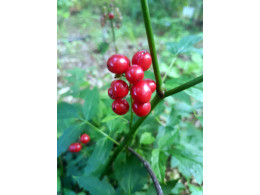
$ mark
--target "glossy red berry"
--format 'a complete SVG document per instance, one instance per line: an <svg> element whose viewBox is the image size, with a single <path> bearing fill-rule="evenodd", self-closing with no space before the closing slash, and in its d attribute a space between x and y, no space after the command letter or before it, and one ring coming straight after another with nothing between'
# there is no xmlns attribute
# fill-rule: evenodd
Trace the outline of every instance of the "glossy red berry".
<svg viewBox="0 0 260 195"><path fill-rule="evenodd" d="M131 83L134 83L143 79L144 75L144 71L143 70L140 66L136 65L131 65L133 66L130 66L127 70L125 74L126 79Z"/></svg>
<svg viewBox="0 0 260 195"><path fill-rule="evenodd" d="M132 98L137 102L142 103L150 102L149 101L151 98L152 92L147 82L142 80L143 81L140 81L134 84L131 90L131 94Z"/></svg>
<svg viewBox="0 0 260 195"><path fill-rule="evenodd" d="M75 152L75 153L80 151L82 148L82 146L78 143L72 143L69 147L69 151L71 152Z"/></svg>
<svg viewBox="0 0 260 195"><path fill-rule="evenodd" d="M122 80L116 80L112 82L111 85L113 96L116 98L114 99L119 99L123 98L128 95L129 90L128 86L126 82Z"/></svg>
<svg viewBox="0 0 260 195"><path fill-rule="evenodd" d="M107 63L107 67L110 72L118 74L122 74L126 72L126 71L130 65L130 61L126 56L119 54L115 54L113 55L108 59Z"/></svg>
<svg viewBox="0 0 260 195"><path fill-rule="evenodd" d="M90 140L90 139L89 135L85 134L82 134L80 138L80 142L84 144L87 144Z"/></svg>
<svg viewBox="0 0 260 195"><path fill-rule="evenodd" d="M132 64L136 64L142 67L143 69L143 71L145 71L149 69L152 63L152 59L150 53L147 51L139 51L135 53L132 59Z"/></svg>
<svg viewBox="0 0 260 195"><path fill-rule="evenodd" d="M111 87L108 89L108 94L111 99L116 99L114 95L113 96L113 91Z"/></svg>
<svg viewBox="0 0 260 195"><path fill-rule="evenodd" d="M145 80L148 84L152 92L153 93L156 89L156 85L155 81L154 81L151 79L144 79L144 82Z"/></svg>
<svg viewBox="0 0 260 195"><path fill-rule="evenodd" d="M112 19L114 18L114 14L112 13L113 12L109 13L109 18Z"/></svg>
<svg viewBox="0 0 260 195"><path fill-rule="evenodd" d="M115 113L119 115L123 115L127 113L129 109L129 105L127 101L124 99L116 99L118 100L114 100L114 102L112 104L112 109L114 112Z"/></svg>
<svg viewBox="0 0 260 195"><path fill-rule="evenodd" d="M151 105L150 102L145 103L141 104L143 103L139 103L134 101L132 106L133 108L134 113L138 116L142 117L148 115L151 109Z"/></svg>

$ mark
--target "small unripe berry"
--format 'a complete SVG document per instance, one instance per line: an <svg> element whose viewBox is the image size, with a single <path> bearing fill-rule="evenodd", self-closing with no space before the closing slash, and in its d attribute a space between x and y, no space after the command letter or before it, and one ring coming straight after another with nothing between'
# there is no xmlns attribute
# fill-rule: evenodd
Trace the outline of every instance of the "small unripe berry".
<svg viewBox="0 0 260 195"><path fill-rule="evenodd" d="M112 19L114 18L114 15L111 11L109 14L109 18Z"/></svg>
<svg viewBox="0 0 260 195"><path fill-rule="evenodd" d="M122 74L126 72L126 71L130 65L130 61L126 56L119 54L115 54L113 55L108 59L107 63L107 67L110 72L118 74Z"/></svg>
<svg viewBox="0 0 260 195"><path fill-rule="evenodd" d="M136 64L142 67L144 71L148 70L150 67L152 63L152 59L150 53L147 51L139 51L135 53L132 59L132 64Z"/></svg>
<svg viewBox="0 0 260 195"><path fill-rule="evenodd" d="M90 140L90 139L89 135L86 134L82 134L80 138L80 142L84 144L88 143Z"/></svg>
<svg viewBox="0 0 260 195"><path fill-rule="evenodd" d="M126 79L131 83L134 83L139 81L143 79L144 75L144 71L143 70L140 66L136 65L131 65L133 66L130 66L127 70L125 74Z"/></svg>
<svg viewBox="0 0 260 195"><path fill-rule="evenodd" d="M134 113L138 116L143 117L149 114L149 113L151 109L151 107L150 102L145 103L141 104L143 103L140 103L134 101L132 106L133 108Z"/></svg>
<svg viewBox="0 0 260 195"><path fill-rule="evenodd" d="M116 99L118 100L114 100L114 102L112 104L112 109L114 112L115 113L119 115L123 115L127 113L129 109L129 105L127 101L124 99Z"/></svg>

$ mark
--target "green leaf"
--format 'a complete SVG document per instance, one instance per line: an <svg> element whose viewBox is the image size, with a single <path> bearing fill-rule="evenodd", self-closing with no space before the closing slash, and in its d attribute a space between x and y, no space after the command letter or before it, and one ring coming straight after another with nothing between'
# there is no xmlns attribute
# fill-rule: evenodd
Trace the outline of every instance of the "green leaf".
<svg viewBox="0 0 260 195"><path fill-rule="evenodd" d="M101 122L104 123L115 119L119 118L123 120L124 120L124 118L122 116L118 115L110 115L106 116L104 119L103 118ZM127 119L125 119L125 120L126 120Z"/></svg>
<svg viewBox="0 0 260 195"><path fill-rule="evenodd" d="M172 192L172 194L176 195L180 195L181 193L185 188L185 186L180 182L176 184L174 188L171 192Z"/></svg>
<svg viewBox="0 0 260 195"><path fill-rule="evenodd" d="M164 195L168 195L173 194L172 191L172 190L176 185L178 181L178 179L170 181L169 182L168 180L166 184L163 183L159 185L161 186L161 187ZM146 193L146 195L151 195L155 194L153 195L157 194L156 191L155 187L154 187L153 183L151 183Z"/></svg>
<svg viewBox="0 0 260 195"><path fill-rule="evenodd" d="M74 177L75 181L76 180L80 187L81 187L85 190L89 192L90 192L91 195L116 195L115 190L112 186L111 184L110 184L106 181L103 179L101 182L98 178L91 175L86 175L88 176L84 176Z"/></svg>
<svg viewBox="0 0 260 195"><path fill-rule="evenodd" d="M152 151L151 163L151 167L157 177L159 181L163 182L165 175L166 166L167 156L161 151L159 151L161 150L157 148Z"/></svg>
<svg viewBox="0 0 260 195"><path fill-rule="evenodd" d="M90 120L94 118L98 113L99 101L99 93L97 88L96 87L92 90L88 89L86 93L85 102L83 108L84 115L86 120Z"/></svg>
<svg viewBox="0 0 260 195"><path fill-rule="evenodd" d="M157 138L158 146L162 151L164 147L169 147L173 145L179 137L179 133L177 129L170 126L166 126L168 127L165 127L165 132L160 133Z"/></svg>
<svg viewBox="0 0 260 195"><path fill-rule="evenodd" d="M87 165L84 170L86 175L91 175L89 174L94 173L98 174L100 172L108 158L112 148L113 144L112 142L105 137L98 140L95 145L96 146L94 150L88 160ZM97 173L96 172L99 172Z"/></svg>
<svg viewBox="0 0 260 195"><path fill-rule="evenodd" d="M166 45L167 50L173 54L177 55L179 54L195 52L195 53L199 53L203 52L199 49L194 47L194 45L198 43L198 42L202 40L202 36L190 35L191 36L186 36L182 38L179 42L167 42Z"/></svg>
<svg viewBox="0 0 260 195"><path fill-rule="evenodd" d="M126 194L131 194L142 189L142 188L147 181L147 176L148 174L146 170L140 161L135 156L131 155L130 157L126 158L125 159L125 155L121 155L116 161L114 165L115 174L120 186Z"/></svg>
<svg viewBox="0 0 260 195"><path fill-rule="evenodd" d="M152 133L146 132L142 134L140 139L140 143L142 144L146 144L147 145L152 144L155 140L155 138L150 134Z"/></svg>
<svg viewBox="0 0 260 195"><path fill-rule="evenodd" d="M62 135L58 140L57 143L57 157L58 157L64 152L68 150L69 145L77 140L84 129L83 130L84 125L78 124L77 125L73 125L66 129Z"/></svg>
<svg viewBox="0 0 260 195"><path fill-rule="evenodd" d="M194 87L191 88L187 89L184 91L184 92L192 97L197 100L201 102L203 102L203 91Z"/></svg>
<svg viewBox="0 0 260 195"><path fill-rule="evenodd" d="M61 183L60 178L61 177L57 176L57 192L60 192L61 188Z"/></svg>
<svg viewBox="0 0 260 195"><path fill-rule="evenodd" d="M77 118L79 117L78 114L77 109L73 104L65 103L67 102L62 102L57 104L57 118L58 120L61 119Z"/></svg>
<svg viewBox="0 0 260 195"><path fill-rule="evenodd" d="M77 195L75 192L69 189L64 189L64 195Z"/></svg>
<svg viewBox="0 0 260 195"><path fill-rule="evenodd" d="M203 195L203 189L201 187L189 184L188 187L189 185L189 190L191 191L191 195Z"/></svg>
<svg viewBox="0 0 260 195"><path fill-rule="evenodd" d="M180 172L187 178L191 178L192 174L193 175L196 181L200 184L202 183L203 177L203 159L202 152L194 150L191 149L193 148L186 148L180 145L179 145L171 152L172 156L171 163L171 167L173 168L177 166Z"/></svg>

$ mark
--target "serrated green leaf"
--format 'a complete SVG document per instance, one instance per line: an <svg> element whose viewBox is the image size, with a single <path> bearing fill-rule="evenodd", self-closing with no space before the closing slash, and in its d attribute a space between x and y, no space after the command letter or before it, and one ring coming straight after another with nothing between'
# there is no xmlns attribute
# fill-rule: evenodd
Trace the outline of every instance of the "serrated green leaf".
<svg viewBox="0 0 260 195"><path fill-rule="evenodd" d="M69 189L64 189L63 192L64 190L64 195L77 195L75 192Z"/></svg>
<svg viewBox="0 0 260 195"><path fill-rule="evenodd" d="M171 167L173 168L177 166L180 172L187 178L191 178L192 174L193 175L196 181L200 184L202 183L203 177L203 159L202 152L196 151L189 148L178 145L171 153L172 155L171 163Z"/></svg>
<svg viewBox="0 0 260 195"><path fill-rule="evenodd" d="M194 47L194 45L198 43L198 42L202 40L202 38L201 36L191 35L190 36L186 36L182 38L179 42L167 42L166 45L167 50L173 54L177 55L180 54L186 53L197 52L201 53L202 52L201 50Z"/></svg>
<svg viewBox="0 0 260 195"><path fill-rule="evenodd" d="M152 151L151 163L151 167L157 177L159 181L163 182L165 175L166 166L167 156L161 151L159 150L161 149L157 148Z"/></svg>
<svg viewBox="0 0 260 195"><path fill-rule="evenodd" d="M178 130L171 127L172 126L169 126L165 127L165 129L166 130L164 134L162 136L160 133L160 137L158 136L157 138L158 146L162 151L164 147L168 147L173 145L176 141L176 140L179 136Z"/></svg>
<svg viewBox="0 0 260 195"><path fill-rule="evenodd" d="M140 139L140 143L142 144L146 144L147 145L152 144L155 140L155 139L152 135L151 133L147 132L146 132L142 134Z"/></svg>
<svg viewBox="0 0 260 195"><path fill-rule="evenodd" d="M80 124L76 124L78 125L73 125L66 129L60 138L58 139L57 144L57 157L58 157L64 152L68 150L69 145L77 140L84 129L84 126Z"/></svg>
<svg viewBox="0 0 260 195"><path fill-rule="evenodd" d="M83 108L84 115L86 120L90 120L94 118L98 113L99 101L99 93L97 88L96 87L92 90L88 89L86 93L85 102Z"/></svg>
<svg viewBox="0 0 260 195"><path fill-rule="evenodd" d="M112 186L112 185L108 183L108 182L103 179L102 181L98 179L98 178L91 175L86 175L88 176L84 176L74 177L75 181L76 180L80 187L81 187L85 190L89 192L90 192L91 195L116 195L115 190Z"/></svg>
<svg viewBox="0 0 260 195"><path fill-rule="evenodd" d="M114 166L115 174L120 186L126 194L131 194L142 189L143 186L146 182L148 173L140 161L136 157L132 155L126 159L124 155L123 155L115 162Z"/></svg>
<svg viewBox="0 0 260 195"><path fill-rule="evenodd" d="M112 142L105 137L100 139L96 142L96 146L94 150L88 160L87 165L84 170L85 174L88 175L94 173L97 175L98 175L105 164L108 158L112 148L113 144Z"/></svg>
<svg viewBox="0 0 260 195"><path fill-rule="evenodd" d="M62 102L57 104L57 118L58 120L61 119L78 118L79 117L76 106L75 105L64 102Z"/></svg>
<svg viewBox="0 0 260 195"><path fill-rule="evenodd" d="M189 184L188 186L190 191L191 191L191 195L203 195L203 189L201 187L192 185L193 184Z"/></svg>

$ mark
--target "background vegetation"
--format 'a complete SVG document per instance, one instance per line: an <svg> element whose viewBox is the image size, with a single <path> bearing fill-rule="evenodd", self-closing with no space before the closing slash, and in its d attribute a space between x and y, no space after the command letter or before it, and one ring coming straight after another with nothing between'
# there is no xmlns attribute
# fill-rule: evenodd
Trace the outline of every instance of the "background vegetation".
<svg viewBox="0 0 260 195"><path fill-rule="evenodd" d="M57 178L58 186L58 194L90 194L95 195L120 194L149 195L155 194L154 186L146 170L138 159L129 153L123 151L113 164L113 169L102 181L98 179L101 170L114 147L113 143L99 132L100 130L119 142L128 133L128 123L130 112L123 116L115 115L111 108L112 100L108 98L107 91L114 76L106 69L106 62L109 56L115 53L109 23L102 27L100 21L102 14L102 7L112 3L119 8L123 17L121 28L115 28L116 42L120 53L131 58L135 52L141 49L149 50L139 0L104 1L74 0L58 0L58 39L57 44L58 60L57 64L58 86L58 124L57 128L58 136L58 174ZM161 184L164 194L202 194L203 178L203 159L202 155L203 147L203 119L202 112L203 106L202 83L194 87L169 97L159 104L140 127L130 145L150 163L152 168ZM202 74L203 51L202 46L202 0L171 0L157 1L149 1L149 5L160 68L163 76L167 71L166 88L172 88ZM76 141L83 132L90 135L91 141L80 153L74 154L67 152L68 147L71 143ZM144 74L146 78L154 78L152 69ZM194 10L193 14L189 14L190 10ZM168 68L173 61L173 67ZM138 117L134 115L134 122ZM89 122L82 123L82 119Z"/></svg>

